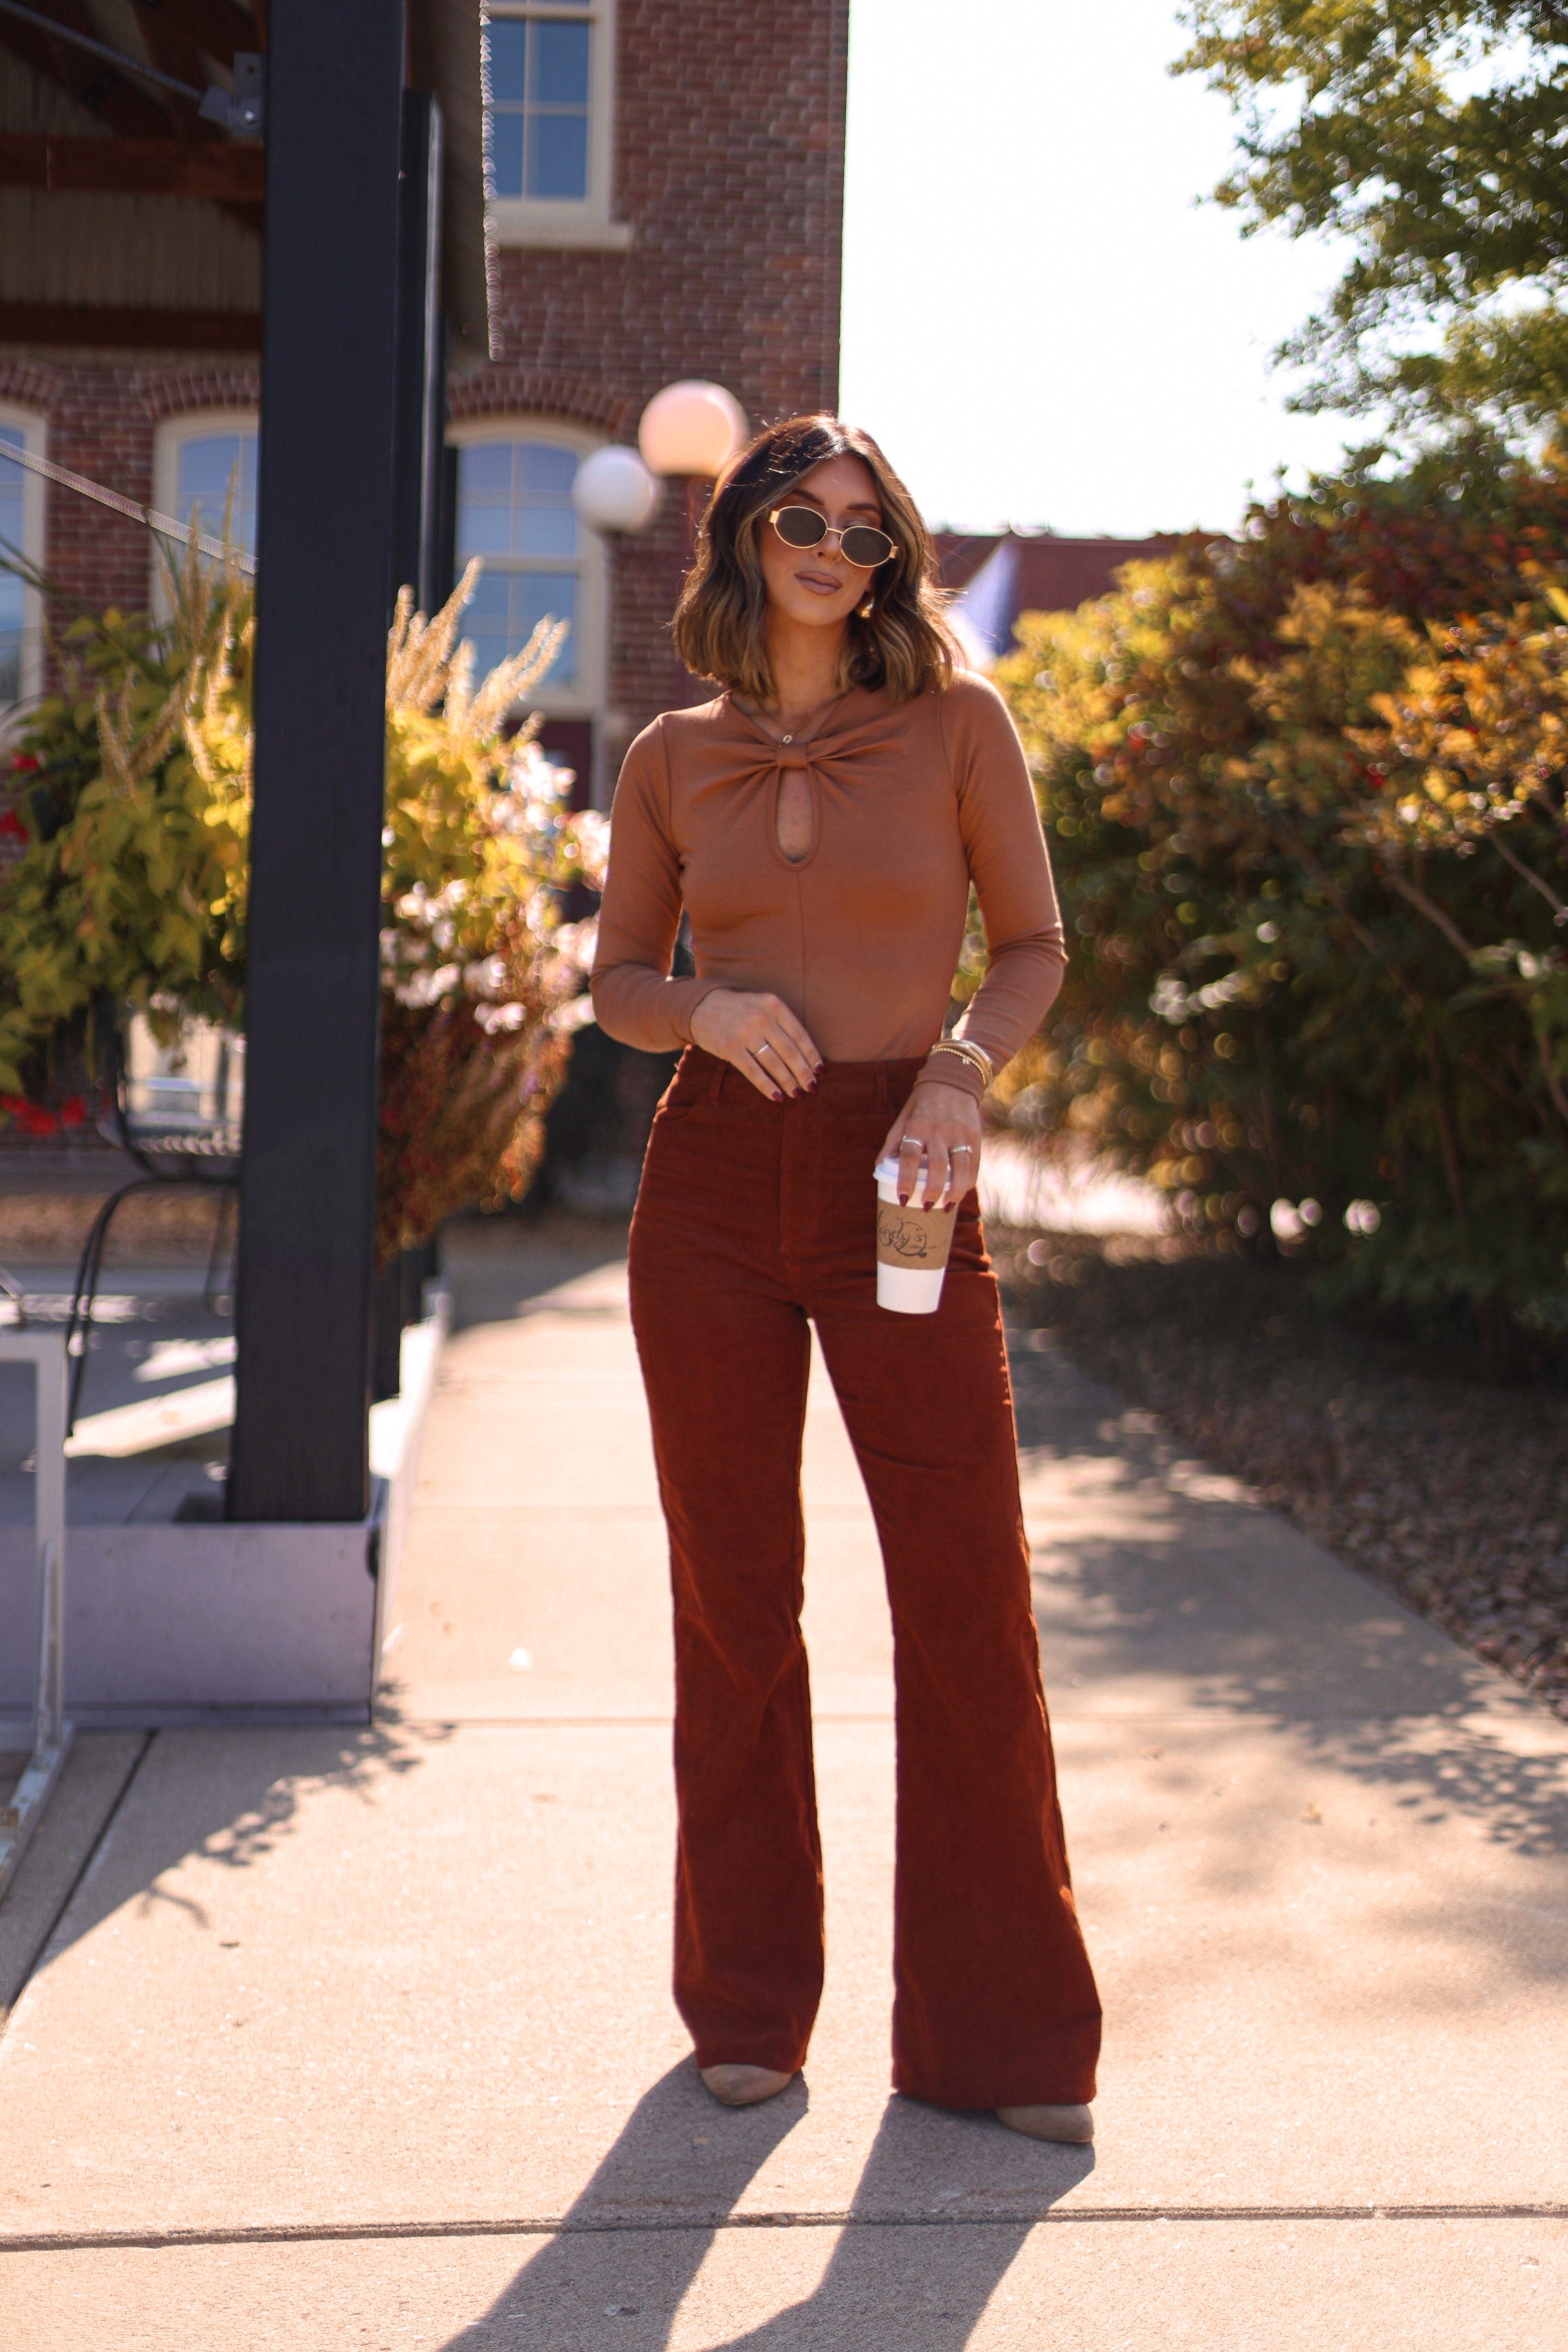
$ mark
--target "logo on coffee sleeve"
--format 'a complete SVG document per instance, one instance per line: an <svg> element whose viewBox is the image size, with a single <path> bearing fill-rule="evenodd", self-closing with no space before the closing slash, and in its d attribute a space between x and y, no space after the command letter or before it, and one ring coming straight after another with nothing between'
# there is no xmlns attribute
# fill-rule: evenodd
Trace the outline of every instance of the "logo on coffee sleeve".
<svg viewBox="0 0 1568 2352"><path fill-rule="evenodd" d="M940 1267L947 1254L941 1236L933 1231L934 1215L910 1212L890 1203L878 1203L878 1255L882 1263L921 1265L934 1261Z"/></svg>

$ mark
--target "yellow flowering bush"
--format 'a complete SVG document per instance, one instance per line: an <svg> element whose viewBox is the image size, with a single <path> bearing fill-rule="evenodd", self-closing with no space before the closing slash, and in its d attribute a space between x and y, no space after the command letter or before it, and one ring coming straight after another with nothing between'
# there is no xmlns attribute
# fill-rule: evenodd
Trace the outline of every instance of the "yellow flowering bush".
<svg viewBox="0 0 1568 2352"><path fill-rule="evenodd" d="M167 1041L189 1017L243 1024L253 740L250 693L256 625L252 591L233 567L205 568L192 557L172 583L174 612L163 626L110 613L73 624L60 641L67 684L38 707L14 758L8 825L22 849L0 887L0 1111L30 1127L48 1126L71 1101L61 1090L79 1055L93 1056L97 1020L141 1011ZM475 566L440 613L427 619L404 593L389 640L378 1249L382 1257L426 1237L459 1204L521 1192L539 1155L542 1115L561 1078L570 1031L581 1014L593 924L561 920L563 894L602 879L605 821L563 807L561 777L510 715L548 667L563 632L548 626L478 685L458 631Z"/></svg>
<svg viewBox="0 0 1568 2352"><path fill-rule="evenodd" d="M249 816L249 689L254 624L249 593L237 574L210 574L191 564L180 578L173 619L163 628L114 612L73 622L60 642L66 685L38 706L14 757L7 829L24 844L0 890L0 1097L47 1100L62 1045L81 1044L94 1006L106 1002L146 1013L166 1035L178 1012L232 1024L241 1004Z"/></svg>

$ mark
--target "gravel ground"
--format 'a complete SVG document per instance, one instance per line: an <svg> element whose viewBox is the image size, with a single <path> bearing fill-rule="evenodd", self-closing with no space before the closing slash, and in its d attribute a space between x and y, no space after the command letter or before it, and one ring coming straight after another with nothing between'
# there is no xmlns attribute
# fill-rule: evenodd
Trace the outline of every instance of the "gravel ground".
<svg viewBox="0 0 1568 2352"><path fill-rule="evenodd" d="M1069 1355L1134 1403L1155 1411L1185 1444L1233 1473L1331 1551L1532 1690L1568 1720L1568 1393L1553 1383L1498 1385L1450 1353L1399 1340L1321 1308L1299 1270L1191 1251L1169 1241L992 1233L988 1238L1015 1315L1052 1332Z"/></svg>

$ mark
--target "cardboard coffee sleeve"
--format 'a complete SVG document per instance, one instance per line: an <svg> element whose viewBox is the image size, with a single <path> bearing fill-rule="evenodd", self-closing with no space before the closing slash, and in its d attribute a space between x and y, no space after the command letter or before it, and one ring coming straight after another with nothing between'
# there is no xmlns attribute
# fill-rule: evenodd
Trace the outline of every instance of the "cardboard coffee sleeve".
<svg viewBox="0 0 1568 2352"><path fill-rule="evenodd" d="M899 1169L897 1160L884 1160L877 1167L877 1286L879 1304L898 1313L931 1313L938 1308L956 1219L947 1209L926 1209L917 1204L924 1185L923 1168L909 1204L900 1205L898 1199Z"/></svg>

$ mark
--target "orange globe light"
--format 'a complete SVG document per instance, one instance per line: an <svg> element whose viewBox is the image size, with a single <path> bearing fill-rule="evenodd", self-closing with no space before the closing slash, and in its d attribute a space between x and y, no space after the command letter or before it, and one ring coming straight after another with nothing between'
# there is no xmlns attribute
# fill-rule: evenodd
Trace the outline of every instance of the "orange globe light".
<svg viewBox="0 0 1568 2352"><path fill-rule="evenodd" d="M700 381L681 381L667 386L655 395L644 411L638 427L638 446L645 463L654 475L714 478L748 436L747 420L738 402L722 385Z"/></svg>

